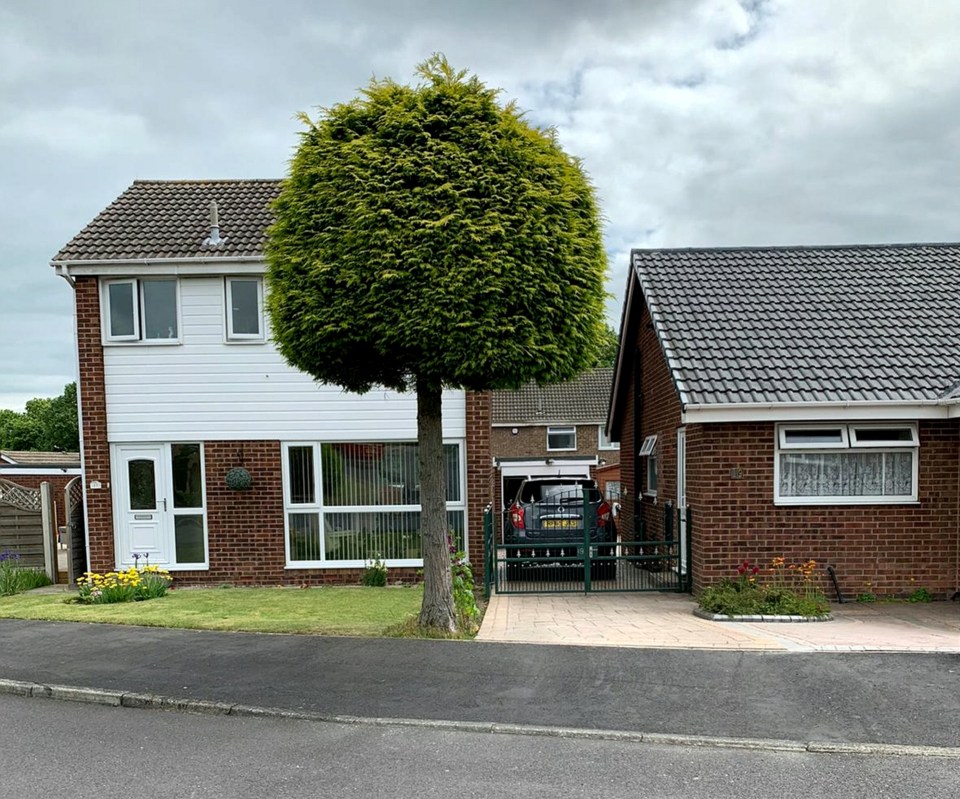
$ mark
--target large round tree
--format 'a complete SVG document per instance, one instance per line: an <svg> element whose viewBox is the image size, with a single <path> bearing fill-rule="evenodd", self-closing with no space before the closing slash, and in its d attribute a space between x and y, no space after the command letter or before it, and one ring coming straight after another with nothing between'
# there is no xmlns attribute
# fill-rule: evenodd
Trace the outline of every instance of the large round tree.
<svg viewBox="0 0 960 799"><path fill-rule="evenodd" d="M444 386L477 391L567 380L595 362L603 337L606 263L596 198L578 160L562 152L554 132L530 126L512 104L498 104L498 92L436 55L418 67L420 82L414 87L376 79L355 100L323 110L315 121L302 114L306 126L279 199L267 246L270 315L277 344L287 361L321 381L362 393L378 385L417 394L425 590L420 625L455 629L447 535L440 394Z"/></svg>

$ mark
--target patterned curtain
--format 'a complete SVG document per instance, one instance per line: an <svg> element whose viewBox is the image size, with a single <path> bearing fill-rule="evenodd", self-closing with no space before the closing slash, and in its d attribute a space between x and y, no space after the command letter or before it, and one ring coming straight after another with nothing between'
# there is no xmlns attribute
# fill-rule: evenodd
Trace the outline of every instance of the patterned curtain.
<svg viewBox="0 0 960 799"><path fill-rule="evenodd" d="M780 495L784 497L907 496L912 495L912 452L885 452L860 451L854 452L810 453L780 453Z"/></svg>

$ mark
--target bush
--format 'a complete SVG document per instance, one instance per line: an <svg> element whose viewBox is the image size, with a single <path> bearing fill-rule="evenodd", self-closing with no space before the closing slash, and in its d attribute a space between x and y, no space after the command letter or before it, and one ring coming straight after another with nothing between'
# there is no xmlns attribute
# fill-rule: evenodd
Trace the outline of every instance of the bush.
<svg viewBox="0 0 960 799"><path fill-rule="evenodd" d="M726 577L705 589L698 599L698 606L708 612L727 615L785 615L818 616L826 614L829 607L825 596L812 580L816 565L815 561L786 565L783 558L773 558L769 569L765 571L747 561L738 566L738 578Z"/></svg>
<svg viewBox="0 0 960 799"><path fill-rule="evenodd" d="M361 579L362 585L372 587L382 587L387 585L387 567L378 553L372 560L367 563L362 573Z"/></svg>
<svg viewBox="0 0 960 799"><path fill-rule="evenodd" d="M172 578L168 571L154 566L147 565L141 568L135 566L123 571L102 574L88 572L78 579L79 601L86 604L103 604L133 601L143 601L164 596L172 583Z"/></svg>
<svg viewBox="0 0 960 799"><path fill-rule="evenodd" d="M480 611L476 601L474 578L471 565L466 557L465 553L456 549L452 534L448 534L448 548L450 552L453 593L457 627L461 632L472 634L477 631Z"/></svg>
<svg viewBox="0 0 960 799"><path fill-rule="evenodd" d="M40 569L20 566L21 556L17 553L7 551L0 554L0 596L12 595L51 584L51 581L44 571Z"/></svg>

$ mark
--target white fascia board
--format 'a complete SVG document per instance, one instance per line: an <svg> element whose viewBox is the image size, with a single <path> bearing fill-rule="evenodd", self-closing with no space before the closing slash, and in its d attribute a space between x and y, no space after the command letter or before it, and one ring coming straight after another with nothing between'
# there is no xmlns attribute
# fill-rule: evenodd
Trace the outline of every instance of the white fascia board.
<svg viewBox="0 0 960 799"><path fill-rule="evenodd" d="M683 423L768 422L870 420L899 420L942 419L951 418L948 407L938 400L907 402L882 402L860 401L812 403L778 403L760 404L756 403L699 405L687 405L681 414Z"/></svg>
<svg viewBox="0 0 960 799"><path fill-rule="evenodd" d="M45 477L60 477L66 475L80 475L82 470L78 467L24 467L6 467L0 468L0 478L10 475L27 475Z"/></svg>
<svg viewBox="0 0 960 799"><path fill-rule="evenodd" d="M67 274L72 277L83 276L123 276L150 275L191 276L229 274L262 274L265 270L265 259L261 256L239 256L228 258L178 258L61 262L51 262L51 266L57 269L59 274Z"/></svg>

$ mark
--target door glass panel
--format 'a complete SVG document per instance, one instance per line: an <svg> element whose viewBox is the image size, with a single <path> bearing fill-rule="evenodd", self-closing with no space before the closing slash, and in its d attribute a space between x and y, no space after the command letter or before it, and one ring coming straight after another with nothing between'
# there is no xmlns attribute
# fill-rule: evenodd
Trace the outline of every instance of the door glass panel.
<svg viewBox="0 0 960 799"><path fill-rule="evenodd" d="M128 461L128 480L131 510L156 510L155 462L151 460L139 459Z"/></svg>
<svg viewBox="0 0 960 799"><path fill-rule="evenodd" d="M149 340L166 339L177 339L178 333L176 298L176 280L144 280L142 283L144 338Z"/></svg>
<svg viewBox="0 0 960 799"><path fill-rule="evenodd" d="M108 293L110 337L131 337L135 335L134 303L134 283L130 282L123 283L109 283L108 288Z"/></svg>
<svg viewBox="0 0 960 799"><path fill-rule="evenodd" d="M175 508L201 508L203 504L203 495L202 474L199 444L172 444L171 449L173 489L173 503Z"/></svg>
<svg viewBox="0 0 960 799"><path fill-rule="evenodd" d="M177 515L175 519L175 551L177 564L203 563L205 559L204 553L203 515Z"/></svg>

